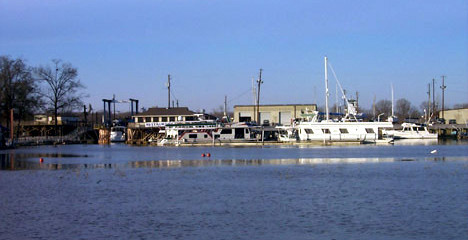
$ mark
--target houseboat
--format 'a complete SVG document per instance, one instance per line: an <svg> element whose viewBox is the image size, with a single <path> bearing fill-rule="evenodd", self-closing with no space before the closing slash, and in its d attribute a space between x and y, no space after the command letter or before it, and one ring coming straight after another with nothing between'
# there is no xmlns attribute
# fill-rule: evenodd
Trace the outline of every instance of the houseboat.
<svg viewBox="0 0 468 240"><path fill-rule="evenodd" d="M256 133L257 133L253 127L247 124L243 123L223 125L213 122L200 122L196 123L192 123L170 124L166 125L165 132L165 138L159 142L159 145L177 145L184 144L207 143L224 143L237 142L256 141Z"/></svg>
<svg viewBox="0 0 468 240"><path fill-rule="evenodd" d="M369 142L374 143L380 141L392 141L391 137L386 139L382 133L383 129L392 129L393 127L392 123L388 122L369 122L361 121L355 117L358 115L354 105L348 100L343 93L343 97L347 104L347 115L340 119L331 119L330 116L328 104L328 96L329 92L328 87L328 60L325 56L325 76L326 108L325 119L321 119L321 115L316 111L308 115L307 119L301 121L297 123L296 128L298 139L302 141L341 142L354 142L365 143ZM339 84L338 79L336 79L340 88L341 90L341 84Z"/></svg>

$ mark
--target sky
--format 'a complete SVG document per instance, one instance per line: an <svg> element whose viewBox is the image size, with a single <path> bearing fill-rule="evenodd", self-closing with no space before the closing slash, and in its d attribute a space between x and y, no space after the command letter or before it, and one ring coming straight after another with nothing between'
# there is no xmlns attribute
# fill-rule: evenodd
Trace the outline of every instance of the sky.
<svg viewBox="0 0 468 240"><path fill-rule="evenodd" d="M395 99L406 98L418 107L427 97L428 85L434 78L436 83L436 99L441 99L441 75L446 76L445 107L468 102L468 0L391 0L332 0L328 1L226 0L135 0L131 1L109 0L0 0L0 54L23 59L31 66L52 65L51 59L60 59L71 64L78 69L79 79L87 87L83 91L89 96L82 100L97 110L103 110L102 99L111 99L114 93L117 100L140 99L140 107L167 107L167 75L171 74L172 99L177 99L180 105L195 110L203 109L211 111L222 106L227 95L229 110L235 105L253 104L252 79L258 79L259 69L263 68L260 104L324 104L324 57L327 56L342 86L353 99L358 91L360 107L371 108L373 100L391 99L391 83L394 87ZM331 104L335 103L336 81L331 73L329 79ZM119 111L129 111L130 105L121 103L117 107Z"/></svg>

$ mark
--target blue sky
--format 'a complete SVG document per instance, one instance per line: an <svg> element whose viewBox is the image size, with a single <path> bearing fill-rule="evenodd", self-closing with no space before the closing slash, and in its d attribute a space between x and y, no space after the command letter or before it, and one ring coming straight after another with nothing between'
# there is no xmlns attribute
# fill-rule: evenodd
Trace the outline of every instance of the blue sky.
<svg viewBox="0 0 468 240"><path fill-rule="evenodd" d="M418 107L427 97L427 85L435 77L437 87L441 84L441 75L446 75L446 106L468 102L468 2L464 0L427 1L385 1L381 0L355 1L241 1L192 0L105 1L69 0L45 1L23 0L8 1L0 0L0 55L24 58L32 66L48 64L56 58L69 62L79 70L79 77L90 97L84 100L96 109L102 109L102 100L116 94L117 99L138 98L144 107L167 106L167 92L165 85L168 73L172 76L173 93L181 105L196 110L204 108L209 111L222 105L226 94L230 106L252 103L251 79L258 76L259 67L263 69L263 84L261 88L261 104L308 103L324 104L323 57L327 55L344 88L353 95L358 90L360 105L370 109L375 94L377 100L390 98L390 83L394 85L396 98L406 98ZM331 102L334 103L335 84L330 77ZM129 110L128 104L120 107L122 111ZM437 88L436 98L441 98L440 88Z"/></svg>

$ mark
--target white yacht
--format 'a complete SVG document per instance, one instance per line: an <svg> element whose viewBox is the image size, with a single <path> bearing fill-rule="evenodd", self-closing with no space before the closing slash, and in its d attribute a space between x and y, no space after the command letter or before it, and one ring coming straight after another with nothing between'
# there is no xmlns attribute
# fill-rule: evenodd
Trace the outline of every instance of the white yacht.
<svg viewBox="0 0 468 240"><path fill-rule="evenodd" d="M295 125L291 125L293 126L276 126L276 129L278 129L278 141L283 142L296 142L298 137L297 133L297 129Z"/></svg>
<svg viewBox="0 0 468 240"><path fill-rule="evenodd" d="M426 126L421 125L413 123L404 123L401 125L402 129L400 130L390 130L384 131L384 134L391 136L395 139L437 139L439 134L435 133L430 133L427 128Z"/></svg>
<svg viewBox="0 0 468 240"><path fill-rule="evenodd" d="M126 140L126 127L122 126L113 126L115 127L111 127L110 137L110 141L113 142L125 142Z"/></svg>
<svg viewBox="0 0 468 240"><path fill-rule="evenodd" d="M365 142L392 141L392 138L385 139L382 133L383 129L392 129L393 127L392 123L388 122L368 122L360 121L356 118L357 112L353 105L349 102L344 94L342 94L347 103L347 115L343 118L339 120L331 120L328 105L328 60L325 56L325 73L326 107L325 119L320 119L318 111L307 115L311 116L305 121L301 121L296 125L298 138L301 141L343 142ZM341 90L341 85L339 85Z"/></svg>

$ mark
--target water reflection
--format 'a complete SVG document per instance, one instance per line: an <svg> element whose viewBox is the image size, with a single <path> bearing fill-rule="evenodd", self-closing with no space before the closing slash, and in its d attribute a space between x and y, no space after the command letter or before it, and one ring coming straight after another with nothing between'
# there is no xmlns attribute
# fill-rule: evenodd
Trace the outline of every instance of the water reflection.
<svg viewBox="0 0 468 240"><path fill-rule="evenodd" d="M412 145L410 146L423 145L425 146L430 145L435 145L439 144L438 139L399 139L394 141L394 145Z"/></svg>
<svg viewBox="0 0 468 240"><path fill-rule="evenodd" d="M351 164L374 163L379 163L401 161L416 161L420 160L427 161L444 161L449 160L445 157L435 157L419 159L411 158L327 158L311 158L289 159L245 159L223 160L164 160L142 161L132 161L124 163L85 163L81 164L71 163L45 163L22 160L15 159L14 155L0 154L0 170L62 170L85 169L106 169L129 168L158 168L162 169L190 167L205 167L228 166L240 166L285 165L306 165L329 164ZM467 158L459 157L451 157L450 160L468 160Z"/></svg>

